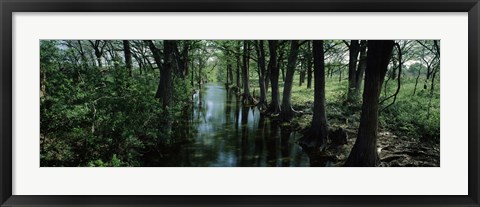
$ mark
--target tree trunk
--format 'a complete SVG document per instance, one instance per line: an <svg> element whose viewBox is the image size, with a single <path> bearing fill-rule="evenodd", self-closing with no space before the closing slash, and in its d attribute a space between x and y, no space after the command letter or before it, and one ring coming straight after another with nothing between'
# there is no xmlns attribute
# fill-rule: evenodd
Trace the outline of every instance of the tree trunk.
<svg viewBox="0 0 480 207"><path fill-rule="evenodd" d="M265 83L265 92L267 95L269 91L270 75L270 69L267 65L267 68L265 74L265 79L264 77ZM266 55L265 57L265 62L266 60ZM267 99L266 102L268 102Z"/></svg>
<svg viewBox="0 0 480 207"><path fill-rule="evenodd" d="M225 84L228 91L229 84L231 84L230 79L230 73L229 71L231 70L231 66L229 58L229 54L230 55L228 50L227 48L225 52L226 66L226 77L225 82L226 82Z"/></svg>
<svg viewBox="0 0 480 207"><path fill-rule="evenodd" d="M172 78L173 58L173 54L175 45L175 41L169 40L164 40L163 47L163 63L162 63L159 49L154 45L153 41L147 39L147 42L154 57L155 61L157 65L160 69L160 79L156 94L156 98L159 98L161 102L164 109L165 109L170 105L172 98Z"/></svg>
<svg viewBox="0 0 480 207"><path fill-rule="evenodd" d="M230 79L230 75L229 71L231 70L231 66L228 62L227 64L226 73L226 77L225 81L226 79L226 85L228 90L228 86L231 84Z"/></svg>
<svg viewBox="0 0 480 207"><path fill-rule="evenodd" d="M310 147L318 147L322 150L327 142L328 132L328 124L326 115L325 102L325 74L324 53L323 40L314 40L313 43L314 74L314 100L313 115L311 124L310 129L307 135L300 140L300 142L303 146Z"/></svg>
<svg viewBox="0 0 480 207"><path fill-rule="evenodd" d="M285 82L285 71L283 67L283 66L282 62L283 64L284 55L285 51L284 51L283 47L281 47L279 53L277 62L277 66L281 72L282 77L282 81ZM282 44L287 44L285 43L284 43Z"/></svg>
<svg viewBox="0 0 480 207"><path fill-rule="evenodd" d="M199 62L198 73L197 77L198 87L200 89L202 88L203 80L203 73L202 71L205 66L205 63L203 59L201 58L198 59Z"/></svg>
<svg viewBox="0 0 480 207"><path fill-rule="evenodd" d="M299 85L300 86L302 86L303 82L304 84L306 73L306 71L304 67L304 61L302 61L300 69Z"/></svg>
<svg viewBox="0 0 480 207"><path fill-rule="evenodd" d="M285 82L285 72L282 62L284 61L280 61L279 63L279 67L281 71L282 77L282 81Z"/></svg>
<svg viewBox="0 0 480 207"><path fill-rule="evenodd" d="M98 67L102 68L103 66L101 58L101 54L96 52L95 53L97 61Z"/></svg>
<svg viewBox="0 0 480 207"><path fill-rule="evenodd" d="M430 80L431 72L431 67L430 63L427 63L427 69L426 78L424 82L424 89L425 91L428 87L427 86L429 78Z"/></svg>
<svg viewBox="0 0 480 207"><path fill-rule="evenodd" d="M271 93L271 101L267 111L267 113L272 114L278 114L281 110L280 104L279 85L278 81L279 77L279 70L277 60L277 52L278 40L269 40L268 42L270 58L268 65L269 71L270 71Z"/></svg>
<svg viewBox="0 0 480 207"><path fill-rule="evenodd" d="M101 40L95 40L95 42L94 42L90 40L88 41L91 43L92 47L94 50L94 54L95 54L98 65L99 68L103 67L102 63L101 58L103 54L104 46L105 48L106 44L104 41L104 44L101 46L100 47Z"/></svg>
<svg viewBox="0 0 480 207"><path fill-rule="evenodd" d="M236 82L237 82L236 84L238 89L240 90L241 86L240 71L241 66L240 57L240 43L238 40L237 44L238 42L237 48L237 52L235 56L236 56Z"/></svg>
<svg viewBox="0 0 480 207"><path fill-rule="evenodd" d="M242 101L245 107L246 106L254 104L253 98L250 93L249 88L249 42L248 40L244 40L243 43L244 43L243 50L243 66L242 70L243 80L243 96Z"/></svg>
<svg viewBox="0 0 480 207"><path fill-rule="evenodd" d="M133 52L131 54L133 58L137 62L139 67L139 72L141 76L143 72L145 66L144 65L144 61L143 63L142 59L137 53Z"/></svg>
<svg viewBox="0 0 480 207"><path fill-rule="evenodd" d="M229 67L227 72L228 74L229 80L226 80L231 84L233 84L233 72L232 65L229 61Z"/></svg>
<svg viewBox="0 0 480 207"><path fill-rule="evenodd" d="M364 73L367 66L367 42L366 40L362 40L361 42L360 53L360 58L357 71L356 72L356 78L355 83L354 96L355 98L359 97L360 93L360 91L363 80Z"/></svg>
<svg viewBox="0 0 480 207"><path fill-rule="evenodd" d="M124 51L125 61L126 67L128 71L130 77L132 77L132 56L130 46L130 42L127 40L123 40Z"/></svg>
<svg viewBox="0 0 480 207"><path fill-rule="evenodd" d="M338 82L340 83L342 79L342 68L340 68L339 71L339 78Z"/></svg>
<svg viewBox="0 0 480 207"><path fill-rule="evenodd" d="M421 74L421 67L420 69L419 67L418 72L416 79L414 88L412 96L413 95L417 94L416 93L416 91L418 83L419 78Z"/></svg>
<svg viewBox="0 0 480 207"><path fill-rule="evenodd" d="M291 42L290 53L288 58L287 69L285 79L283 95L280 117L283 121L290 121L293 117L295 112L292 107L291 104L291 95L293 82L293 78L297 61L299 49L299 41L297 40L292 40Z"/></svg>
<svg viewBox="0 0 480 207"><path fill-rule="evenodd" d="M311 55L307 55L307 64L306 62L307 70L307 88L309 89L311 88L312 80L312 72L313 74L312 67L312 59ZM308 41L307 46L307 50L310 51L311 49L310 50L311 41ZM323 43L322 46L323 48ZM309 54L311 53L306 53Z"/></svg>
<svg viewBox="0 0 480 207"><path fill-rule="evenodd" d="M194 66L194 62L192 59L191 64L191 70L190 68L191 72L191 78L190 76L191 80L191 86L194 88L195 85L194 84L195 73L194 68L195 70Z"/></svg>
<svg viewBox="0 0 480 207"><path fill-rule="evenodd" d="M183 79L185 79L188 73L188 65L189 45L188 41L183 41L183 44L182 49L180 52L177 43L177 41L175 41L174 46L174 53L175 53L174 57L176 57L177 66L177 70L175 74L179 77Z"/></svg>
<svg viewBox="0 0 480 207"><path fill-rule="evenodd" d="M265 82L266 68L265 58L264 41L262 40L258 40L256 47L258 59L259 73L259 79L260 95L260 99L258 104L259 108L263 110L265 108L266 104L266 86Z"/></svg>
<svg viewBox="0 0 480 207"><path fill-rule="evenodd" d="M173 58L174 47L176 47L176 41L170 40L164 40L164 49L163 51L164 55L164 59L163 66L161 72L161 76L158 90L157 91L157 97L158 97L162 100L164 108L168 106L170 106L172 98L172 80Z"/></svg>
<svg viewBox="0 0 480 207"><path fill-rule="evenodd" d="M350 101L354 99L354 94L356 78L356 72L358 56L360 49L360 45L358 40L351 40L349 48L349 67L348 80L349 78L348 88L347 101Z"/></svg>
<svg viewBox="0 0 480 207"><path fill-rule="evenodd" d="M368 43L367 65L365 77L365 83L363 95L363 102L358 135L355 143L345 164L347 166L377 166L379 163L379 159L376 148L377 142L378 114L379 105L378 102L382 86L394 45L394 41L389 40L387 41L369 40Z"/></svg>

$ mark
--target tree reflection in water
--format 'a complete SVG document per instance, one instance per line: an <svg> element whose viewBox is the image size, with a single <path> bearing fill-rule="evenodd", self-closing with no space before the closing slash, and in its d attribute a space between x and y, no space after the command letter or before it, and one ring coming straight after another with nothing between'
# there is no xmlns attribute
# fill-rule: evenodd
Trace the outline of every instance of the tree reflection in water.
<svg viewBox="0 0 480 207"><path fill-rule="evenodd" d="M174 133L181 136L187 136L187 142L181 142L169 149L168 155L158 159L151 159L147 166L169 166L174 167L178 166L195 167L231 167L235 166L248 167L266 166L271 167L310 166L308 157L295 142L296 134L286 129L282 129L268 118L264 117L256 107L243 107L239 97L233 92L227 92L223 84L208 83L198 92L194 96L194 105L188 121L176 122L186 126L175 126L185 133Z"/></svg>

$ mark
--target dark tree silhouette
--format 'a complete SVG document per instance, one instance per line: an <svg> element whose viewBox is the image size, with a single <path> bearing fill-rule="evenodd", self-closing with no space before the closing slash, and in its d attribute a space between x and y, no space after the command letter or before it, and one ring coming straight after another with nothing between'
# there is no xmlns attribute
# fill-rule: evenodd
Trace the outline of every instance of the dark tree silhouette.
<svg viewBox="0 0 480 207"><path fill-rule="evenodd" d="M279 76L279 69L277 59L277 52L278 40L269 40L268 43L269 48L270 58L268 65L269 71L270 71L271 93L271 101L269 106L267 110L267 113L274 114L278 114L281 110L280 103L279 86L278 82Z"/></svg>
<svg viewBox="0 0 480 207"><path fill-rule="evenodd" d="M312 72L313 74L312 67L312 57L311 53L307 52L306 57L307 64L306 62L307 68L307 88L311 89L312 77ZM308 41L307 46L307 51L310 51L311 45L311 41Z"/></svg>
<svg viewBox="0 0 480 207"><path fill-rule="evenodd" d="M355 98L354 90L355 92L356 74L358 56L360 51L360 45L358 40L352 40L351 39L350 44L347 44L349 48L349 60L348 81L349 79L348 86L348 91L347 98L349 102Z"/></svg>
<svg viewBox="0 0 480 207"><path fill-rule="evenodd" d="M290 121L293 117L295 114L295 112L291 104L291 97L293 82L293 78L297 61L298 58L299 48L300 45L298 40L292 40L291 42L290 51L287 64L287 70L285 79L283 95L282 100L282 104L281 108L280 117L282 121Z"/></svg>
<svg viewBox="0 0 480 207"><path fill-rule="evenodd" d="M362 40L360 43L360 59L358 65L358 67L356 73L355 85L354 94L355 98L360 96L360 91L363 80L364 75L366 67L367 67L367 42L366 40Z"/></svg>
<svg viewBox="0 0 480 207"><path fill-rule="evenodd" d="M243 66L242 70L243 80L243 94L242 101L246 106L255 104L253 98L250 93L249 80L249 71L250 49L250 42L247 40L244 41L243 50Z"/></svg>
<svg viewBox="0 0 480 207"><path fill-rule="evenodd" d="M308 132L300 141L303 146L312 147L318 147L323 148L327 142L328 132L328 124L326 115L325 104L325 70L324 53L323 40L313 40L313 50L314 72L314 101L313 116L310 128Z"/></svg>
<svg viewBox="0 0 480 207"><path fill-rule="evenodd" d="M101 59L103 55L105 47L106 47L107 43L104 41L99 40L95 40L95 42L94 42L90 40L89 41L91 45L94 50L95 55L97 60L98 66L99 67L103 67Z"/></svg>
<svg viewBox="0 0 480 207"><path fill-rule="evenodd" d="M132 55L131 51L130 42L127 40L123 40L124 51L125 61L126 67L128 71L130 77L132 77Z"/></svg>
<svg viewBox="0 0 480 207"><path fill-rule="evenodd" d="M266 105L266 85L265 80L266 72L265 53L264 44L264 40L258 40L255 45L257 53L259 70L258 68L260 95L260 99L257 106L261 109L265 109Z"/></svg>
<svg viewBox="0 0 480 207"><path fill-rule="evenodd" d="M155 61L157 65L160 69L160 79L156 94L156 97L160 99L164 108L168 107L171 103L172 97L172 78L173 58L174 48L176 45L174 40L163 40L163 63L161 60L162 55L159 50L150 39L145 42L147 42L154 57Z"/></svg>
<svg viewBox="0 0 480 207"><path fill-rule="evenodd" d="M372 40L368 41L367 64L365 75L365 84L364 88L362 109L358 134L356 141L345 164L347 166L376 166L379 162L376 146L377 142L377 136L379 104L378 103L381 90L384 79L391 56L394 43L392 40L385 41Z"/></svg>

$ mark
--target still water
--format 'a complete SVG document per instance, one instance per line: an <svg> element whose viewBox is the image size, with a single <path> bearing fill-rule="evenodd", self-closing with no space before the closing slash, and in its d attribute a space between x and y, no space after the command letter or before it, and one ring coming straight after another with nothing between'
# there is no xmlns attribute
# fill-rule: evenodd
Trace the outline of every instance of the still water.
<svg viewBox="0 0 480 207"><path fill-rule="evenodd" d="M188 122L192 131L190 141L179 145L173 150L169 156L157 160L157 166L213 167L231 167L235 166L250 167L264 166L271 167L309 166L309 158L295 142L299 135L297 132L292 132L281 128L267 117L262 116L256 107L242 107L240 99L232 92L227 92L224 85L220 83L209 83L204 85L200 91L194 95L194 107Z"/></svg>

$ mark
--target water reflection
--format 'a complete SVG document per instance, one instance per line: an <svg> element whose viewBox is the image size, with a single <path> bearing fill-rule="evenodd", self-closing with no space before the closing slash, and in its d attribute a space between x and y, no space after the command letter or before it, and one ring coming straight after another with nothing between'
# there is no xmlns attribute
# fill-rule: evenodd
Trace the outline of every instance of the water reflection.
<svg viewBox="0 0 480 207"><path fill-rule="evenodd" d="M200 167L215 166L219 167L240 166L248 167L261 166L281 167L292 166L310 166L308 157L294 141L296 137L295 132L291 132L280 127L261 115L259 110L255 107L251 108L241 106L240 98L232 93L228 93L222 84L209 83L204 86L201 91L194 95L194 105L192 114L189 121L181 123L188 123L188 126L184 126L185 130L190 129L195 133L190 133L189 142L180 143L171 150L169 156L161 158L150 165L157 166L183 166Z"/></svg>

